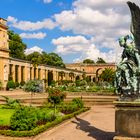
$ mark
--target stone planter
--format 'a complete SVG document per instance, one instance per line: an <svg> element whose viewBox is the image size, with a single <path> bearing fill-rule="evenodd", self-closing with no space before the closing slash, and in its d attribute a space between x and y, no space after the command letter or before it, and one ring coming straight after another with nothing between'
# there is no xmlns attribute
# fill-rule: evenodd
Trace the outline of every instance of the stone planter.
<svg viewBox="0 0 140 140"><path fill-rule="evenodd" d="M127 102L119 101L115 101L114 103L116 108L115 113L115 131L117 135L117 136L114 137L114 140L130 140L128 139L132 140L134 139L136 140L140 140L140 102Z"/></svg>

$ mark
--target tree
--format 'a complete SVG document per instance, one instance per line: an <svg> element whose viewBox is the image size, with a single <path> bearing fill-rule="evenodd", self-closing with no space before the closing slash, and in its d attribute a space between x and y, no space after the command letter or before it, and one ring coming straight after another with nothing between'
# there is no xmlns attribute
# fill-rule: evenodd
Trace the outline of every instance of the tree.
<svg viewBox="0 0 140 140"><path fill-rule="evenodd" d="M100 78L104 81L111 83L113 83L115 75L115 71L113 69L109 68L105 68L105 70L101 73Z"/></svg>
<svg viewBox="0 0 140 140"><path fill-rule="evenodd" d="M83 60L83 63L88 64L92 64L96 63L92 60L90 59L87 59Z"/></svg>
<svg viewBox="0 0 140 140"><path fill-rule="evenodd" d="M99 56L96 63L99 64L106 63L104 59L103 61L103 58L99 58Z"/></svg>
<svg viewBox="0 0 140 140"><path fill-rule="evenodd" d="M64 64L62 59L58 54L54 53L49 53L48 56L48 60L47 64L49 65L62 67L65 68L65 64Z"/></svg>
<svg viewBox="0 0 140 140"><path fill-rule="evenodd" d="M39 53L39 52L34 52L28 55L27 56L27 60L32 62L34 66L35 67L36 67L40 64L42 64L42 59L43 61L42 56L43 55Z"/></svg>
<svg viewBox="0 0 140 140"><path fill-rule="evenodd" d="M9 30L8 32L9 38L9 42L10 56L14 58L23 59L25 59L26 55L25 57L24 51L26 48L26 44L24 44L20 36L12 31Z"/></svg>

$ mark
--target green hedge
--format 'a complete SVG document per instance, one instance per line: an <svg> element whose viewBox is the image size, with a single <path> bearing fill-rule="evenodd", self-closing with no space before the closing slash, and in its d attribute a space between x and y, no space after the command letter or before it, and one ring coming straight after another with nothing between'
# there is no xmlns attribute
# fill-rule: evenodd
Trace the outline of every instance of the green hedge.
<svg viewBox="0 0 140 140"><path fill-rule="evenodd" d="M39 126L33 129L34 130L26 131L21 131L5 130L0 130L0 134L2 135L16 137L27 137L34 136L48 129L49 128L56 126L56 125L61 123L62 122L75 116L76 115L77 115L90 109L91 108L83 108L71 114L66 115L62 117L58 118L52 122L49 122L44 125Z"/></svg>

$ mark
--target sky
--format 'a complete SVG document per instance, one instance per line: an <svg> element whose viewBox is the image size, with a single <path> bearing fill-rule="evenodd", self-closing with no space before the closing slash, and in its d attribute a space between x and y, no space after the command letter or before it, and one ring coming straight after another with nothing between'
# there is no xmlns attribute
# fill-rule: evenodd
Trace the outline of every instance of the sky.
<svg viewBox="0 0 140 140"><path fill-rule="evenodd" d="M25 52L27 54L37 51L41 53L42 51L46 51L47 53L54 52L61 56L65 63L72 63L81 62L85 59L91 59L96 61L98 57L102 57L106 62L116 62L118 58L122 51L118 44L118 39L123 36L130 34L130 28L131 18L129 9L126 3L128 0L1 0L0 17L6 19L10 30L12 30L16 33L18 33L23 40L23 42L27 44L27 48ZM140 6L140 0L129 0L135 3Z"/></svg>

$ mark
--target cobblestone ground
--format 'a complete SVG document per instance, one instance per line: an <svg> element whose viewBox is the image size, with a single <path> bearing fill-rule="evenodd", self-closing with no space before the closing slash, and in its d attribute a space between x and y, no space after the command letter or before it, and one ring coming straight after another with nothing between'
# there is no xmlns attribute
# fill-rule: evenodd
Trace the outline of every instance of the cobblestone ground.
<svg viewBox="0 0 140 140"><path fill-rule="evenodd" d="M115 115L115 111L113 107L108 105L104 106L103 105L101 106L92 106L92 108L90 112L84 114L79 117L77 117L69 122L70 123L65 123L62 125L57 127L52 130L45 132L33 139L36 140L112 140L115 134L114 131L114 127L115 121L114 123Z"/></svg>

